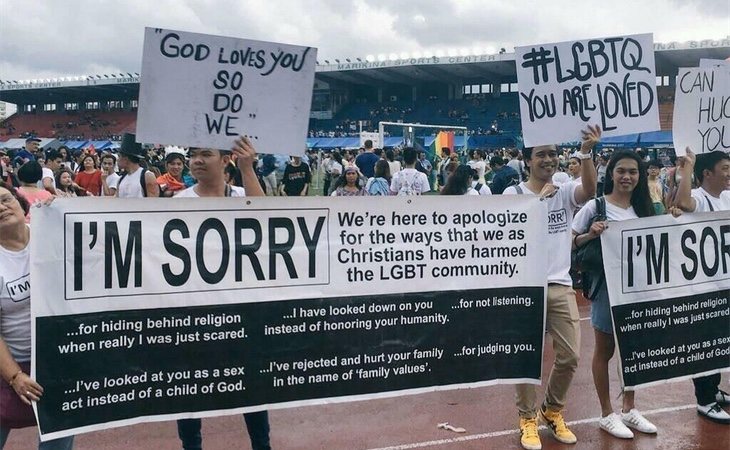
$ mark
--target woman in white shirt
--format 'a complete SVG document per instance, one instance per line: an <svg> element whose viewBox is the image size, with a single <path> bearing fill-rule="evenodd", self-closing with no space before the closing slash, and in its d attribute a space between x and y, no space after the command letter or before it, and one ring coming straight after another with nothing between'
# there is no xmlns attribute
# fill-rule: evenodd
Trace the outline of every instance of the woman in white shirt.
<svg viewBox="0 0 730 450"><path fill-rule="evenodd" d="M609 222L633 219L655 215L649 192L647 172L644 163L636 153L628 151L615 153L609 162L605 184L605 195L606 215L605 220L591 223L597 212L597 199L589 200L573 219L573 247L578 249L594 239L599 239ZM606 282L604 274L591 272L590 291L588 295L592 300L591 309L591 323L594 329L595 343L592 364L594 383L602 410L602 417L599 422L599 427L616 437L628 439L633 438L633 433L629 427L645 433L655 434L658 429L635 409L633 391L624 391L623 396L623 408L620 414L613 412L609 389L609 361L613 356L615 348L612 320Z"/></svg>

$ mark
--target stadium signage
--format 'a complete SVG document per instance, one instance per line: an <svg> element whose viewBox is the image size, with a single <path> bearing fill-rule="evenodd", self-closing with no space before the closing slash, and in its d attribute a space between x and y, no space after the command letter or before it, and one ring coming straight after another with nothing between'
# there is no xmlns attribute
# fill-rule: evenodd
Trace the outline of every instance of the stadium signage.
<svg viewBox="0 0 730 450"><path fill-rule="evenodd" d="M677 155L684 155L687 146L696 153L705 153L717 150L730 151L730 66L723 66L716 68L711 67L712 62L705 62L710 68L686 68L680 69L677 79L675 94L673 120L673 143ZM723 64L723 60L715 64Z"/></svg>
<svg viewBox="0 0 730 450"><path fill-rule="evenodd" d="M675 219L667 215L628 221L613 222L601 238L607 284L623 382L628 389L674 380L678 380L730 370L730 211L686 215Z"/></svg>
<svg viewBox="0 0 730 450"><path fill-rule="evenodd" d="M31 251L33 290L33 376L45 388L43 400L37 404L42 440L139 422L240 413L257 410L348 401L504 383L538 383L541 373L546 285L546 211L544 203L533 197L510 198L438 197L403 199L399 197L350 199L332 197L161 200L153 199L110 202L94 198L87 202L59 200L35 213Z"/></svg>
<svg viewBox="0 0 730 450"><path fill-rule="evenodd" d="M382 61L345 63L322 66L318 67L318 71L338 71L382 68L421 65L456 64L471 63L477 63L514 60L513 55L502 54L498 55L490 54L478 55L446 57L413 58Z"/></svg>
<svg viewBox="0 0 730 450"><path fill-rule="evenodd" d="M543 145L569 141L588 124L599 124L607 137L660 129L655 78L655 66L651 34L638 35L535 45L516 48L516 64L523 134L526 146Z"/></svg>
<svg viewBox="0 0 730 450"><path fill-rule="evenodd" d="M242 135L249 137L261 153L301 154L307 130L314 78L316 49L305 47L175 31L146 28L137 127L137 139L142 142L225 149L230 148L232 137Z"/></svg>
<svg viewBox="0 0 730 450"><path fill-rule="evenodd" d="M705 48L709 48L730 47L730 39L715 40L701 40L699 41L695 40L683 42L657 43L653 44L656 51L669 50L701 49Z"/></svg>

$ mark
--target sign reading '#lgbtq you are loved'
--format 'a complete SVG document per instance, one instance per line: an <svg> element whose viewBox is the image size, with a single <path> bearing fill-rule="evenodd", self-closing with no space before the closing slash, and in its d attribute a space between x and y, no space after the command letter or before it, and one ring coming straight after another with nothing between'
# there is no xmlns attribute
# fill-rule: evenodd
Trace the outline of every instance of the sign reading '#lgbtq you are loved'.
<svg viewBox="0 0 730 450"><path fill-rule="evenodd" d="M249 137L258 152L301 155L304 149L310 110L317 50L314 48L152 28L146 28L145 33L137 126L137 138L140 142L226 149L230 149L235 138L240 135Z"/></svg>
<svg viewBox="0 0 730 450"><path fill-rule="evenodd" d="M606 137L656 130L660 129L655 78L655 66L652 34L637 35L525 46L515 48L515 54L521 117L525 146L557 144L580 139L580 131L588 125L599 125Z"/></svg>

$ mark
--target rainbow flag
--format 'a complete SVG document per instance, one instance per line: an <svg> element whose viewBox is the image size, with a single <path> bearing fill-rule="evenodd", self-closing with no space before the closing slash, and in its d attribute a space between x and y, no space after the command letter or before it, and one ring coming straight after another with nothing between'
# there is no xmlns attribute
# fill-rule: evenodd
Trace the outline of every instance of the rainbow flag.
<svg viewBox="0 0 730 450"><path fill-rule="evenodd" d="M438 133L438 134L432 144L433 154L443 158L442 152L442 148L447 147L452 153L454 150L454 132L448 131L442 131Z"/></svg>

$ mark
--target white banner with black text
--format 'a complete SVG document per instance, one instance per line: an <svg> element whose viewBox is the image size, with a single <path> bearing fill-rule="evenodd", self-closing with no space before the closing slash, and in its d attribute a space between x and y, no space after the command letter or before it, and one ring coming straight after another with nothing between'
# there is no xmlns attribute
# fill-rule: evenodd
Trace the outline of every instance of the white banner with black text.
<svg viewBox="0 0 730 450"><path fill-rule="evenodd" d="M43 440L146 421L212 416L286 407L377 398L503 383L539 383L542 359L547 264L546 207L535 197L423 197L413 198L300 198L142 199L111 201L100 199L61 199L34 212L31 245L33 297L33 375L46 390L36 409Z"/></svg>

